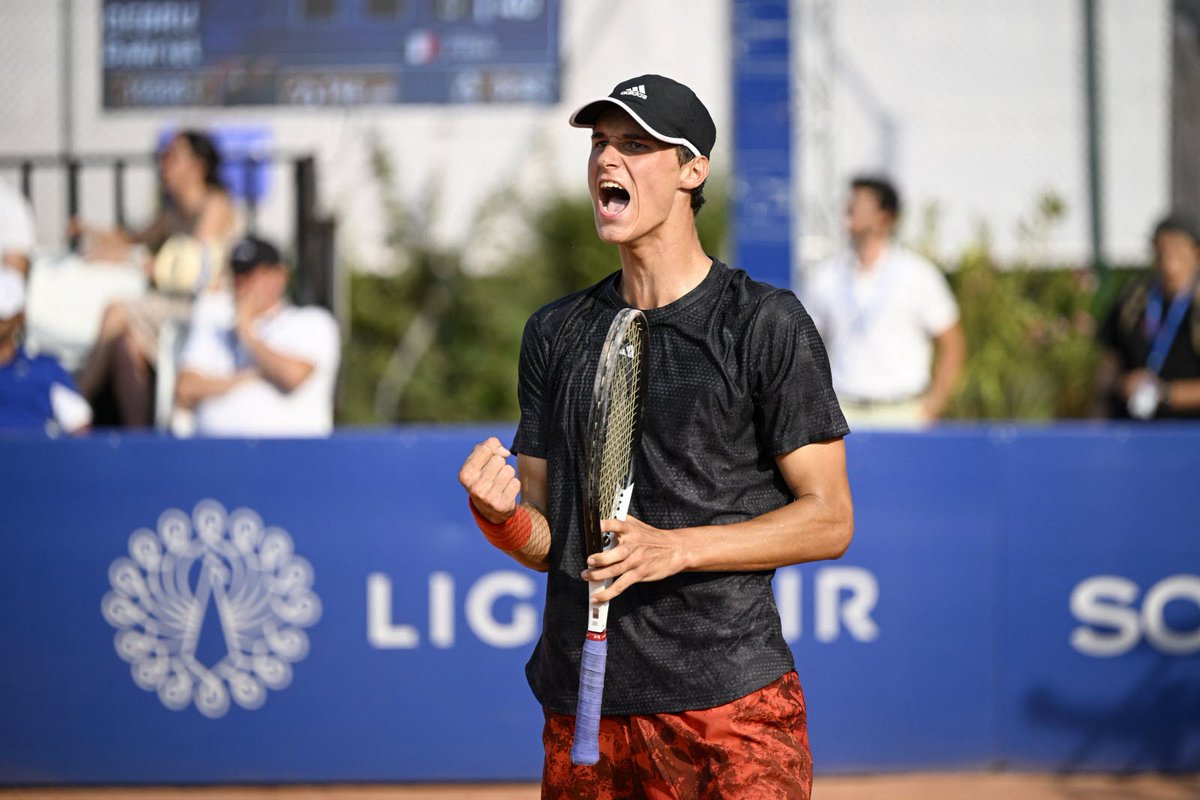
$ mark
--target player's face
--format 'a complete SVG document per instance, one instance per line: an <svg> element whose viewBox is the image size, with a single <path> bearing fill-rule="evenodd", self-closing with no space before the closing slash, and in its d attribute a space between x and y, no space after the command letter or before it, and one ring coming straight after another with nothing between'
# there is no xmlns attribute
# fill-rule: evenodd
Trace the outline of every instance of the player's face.
<svg viewBox="0 0 1200 800"><path fill-rule="evenodd" d="M1166 286L1173 291L1180 290L1190 284L1200 268L1200 250L1190 236L1182 232L1166 230L1155 237L1154 244L1156 259L1156 266L1160 276Z"/></svg>
<svg viewBox="0 0 1200 800"><path fill-rule="evenodd" d="M883 210L875 193L868 189L853 189L846 209L845 226L848 234L853 241L870 236L884 235L889 234L893 223L891 214Z"/></svg>
<svg viewBox="0 0 1200 800"><path fill-rule="evenodd" d="M589 190L592 198L596 227L601 240L614 244L629 244L654 231L668 218L678 203L684 172L679 164L675 146L655 139L622 110L615 108L602 114L593 128L592 145L588 168Z"/></svg>

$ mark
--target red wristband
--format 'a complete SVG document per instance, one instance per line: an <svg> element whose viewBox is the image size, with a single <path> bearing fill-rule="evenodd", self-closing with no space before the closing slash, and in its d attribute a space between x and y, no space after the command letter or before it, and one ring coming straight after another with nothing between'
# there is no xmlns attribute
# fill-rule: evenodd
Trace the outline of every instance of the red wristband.
<svg viewBox="0 0 1200 800"><path fill-rule="evenodd" d="M477 525L491 544L503 551L510 552L518 550L528 542L532 531L532 521L527 510L519 505L516 510L509 518L502 523L493 523L482 516L469 498L469 505Z"/></svg>

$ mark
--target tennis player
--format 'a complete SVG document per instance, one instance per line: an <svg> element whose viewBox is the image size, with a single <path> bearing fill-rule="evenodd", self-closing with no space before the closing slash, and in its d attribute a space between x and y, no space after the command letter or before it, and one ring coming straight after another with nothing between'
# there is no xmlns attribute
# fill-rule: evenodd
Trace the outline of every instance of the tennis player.
<svg viewBox="0 0 1200 800"><path fill-rule="evenodd" d="M492 438L476 446L459 472L477 522L490 540L525 564L548 573L543 631L525 672L545 711L543 796L550 798L809 798L812 776L804 697L773 599L771 579L777 567L839 557L848 548L854 523L842 440L848 429L833 392L826 353L811 320L793 293L758 282L704 253L694 227L717 133L709 112L689 88L665 77L643 74L572 114L571 125L592 130L588 180L599 237L618 247L621 269L596 285L541 308L525 325L519 369L521 420L510 452ZM602 523L617 536L615 548L585 559L581 519L589 406L598 356L610 321L625 306L644 310L650 330L648 393L629 518ZM599 764L582 768L569 762L580 658L588 608L587 580L615 579L595 601L611 600Z"/></svg>

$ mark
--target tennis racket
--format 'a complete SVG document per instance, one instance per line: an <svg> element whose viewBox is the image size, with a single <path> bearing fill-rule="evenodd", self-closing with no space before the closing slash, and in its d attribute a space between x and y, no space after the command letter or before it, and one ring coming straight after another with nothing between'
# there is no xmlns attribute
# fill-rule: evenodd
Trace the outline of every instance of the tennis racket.
<svg viewBox="0 0 1200 800"><path fill-rule="evenodd" d="M635 309L623 309L611 323L602 349L594 383L593 400L589 415L589 437L585 451L586 481L584 504L584 539L588 556L607 550L614 545L612 534L601 532L601 519L625 519L633 490L633 457L640 437L648 368L648 327L644 313ZM589 603L587 631L580 666L580 681L571 758L576 765L593 765L600 759L598 739L607 652L606 630L609 603L594 606ZM589 597L611 585L611 580L589 582Z"/></svg>

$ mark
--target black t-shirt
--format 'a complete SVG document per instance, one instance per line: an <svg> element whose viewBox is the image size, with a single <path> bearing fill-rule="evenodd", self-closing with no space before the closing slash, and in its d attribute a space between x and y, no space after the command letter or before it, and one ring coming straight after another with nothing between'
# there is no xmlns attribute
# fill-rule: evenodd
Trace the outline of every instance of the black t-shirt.
<svg viewBox="0 0 1200 800"><path fill-rule="evenodd" d="M670 305L649 311L649 367L647 397L630 514L655 527L667 529L745 521L784 505L793 499L773 459L807 444L842 437L849 431L833 393L826 353L815 327L794 294L759 282L715 260L701 285ZM548 516L552 533L543 632L525 671L535 695L542 704L558 713L575 713L580 654L587 621L587 584L578 576L585 567L582 522L585 434L595 372L606 331L618 310L627 306L618 292L619 271L591 288L548 305L532 316L525 327L519 370L521 420L511 450L548 461ZM685 572L661 581L635 584L612 601L609 612L607 674L603 705L604 714L666 713L717 706L755 691L793 668L792 654L782 635L771 588L772 572Z"/></svg>
<svg viewBox="0 0 1200 800"><path fill-rule="evenodd" d="M1146 315L1149 296L1154 283L1142 281L1126 291L1099 330L1098 339L1103 346L1116 353L1121 373L1146 367L1153 347L1153 338L1147 334ZM1191 304L1178 327L1158 376L1165 381L1200 378L1200 353L1197 348L1197 341L1200 337L1200 307L1195 299L1200 290L1195 290ZM1200 418L1200 410L1178 410L1161 406L1155 414L1156 419L1189 418ZM1114 395L1109 398L1109 416L1123 419L1130 418L1126 404ZM1169 300L1162 305L1169 307ZM1164 307L1162 317L1167 313Z"/></svg>

